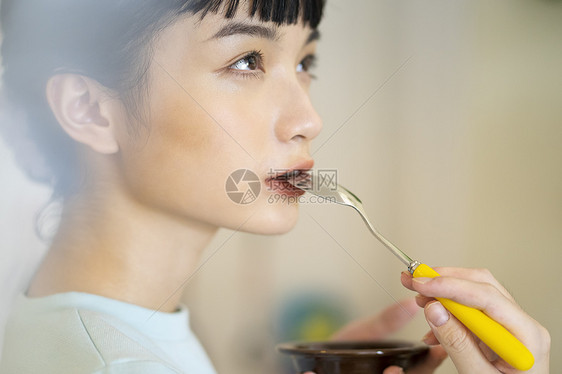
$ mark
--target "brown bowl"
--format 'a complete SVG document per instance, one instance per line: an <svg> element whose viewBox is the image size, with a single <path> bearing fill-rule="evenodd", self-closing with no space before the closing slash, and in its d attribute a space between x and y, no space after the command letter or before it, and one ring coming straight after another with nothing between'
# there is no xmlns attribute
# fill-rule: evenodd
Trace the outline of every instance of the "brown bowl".
<svg viewBox="0 0 562 374"><path fill-rule="evenodd" d="M278 351L291 356L297 373L312 371L318 374L382 374L385 368L394 365L407 369L415 365L424 359L428 353L429 347L423 343L391 340L383 341L319 342L304 342L284 343L277 346Z"/></svg>

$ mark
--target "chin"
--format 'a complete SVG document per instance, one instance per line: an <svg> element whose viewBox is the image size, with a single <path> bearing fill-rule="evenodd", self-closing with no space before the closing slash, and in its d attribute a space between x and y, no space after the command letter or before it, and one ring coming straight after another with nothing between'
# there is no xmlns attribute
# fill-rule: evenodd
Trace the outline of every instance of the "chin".
<svg viewBox="0 0 562 374"><path fill-rule="evenodd" d="M279 235L287 233L294 228L298 220L299 210L297 204L274 205L269 204L265 205L262 205L254 210L253 215L248 219L246 215L244 219L248 220L243 225L239 230L249 233L264 235Z"/></svg>

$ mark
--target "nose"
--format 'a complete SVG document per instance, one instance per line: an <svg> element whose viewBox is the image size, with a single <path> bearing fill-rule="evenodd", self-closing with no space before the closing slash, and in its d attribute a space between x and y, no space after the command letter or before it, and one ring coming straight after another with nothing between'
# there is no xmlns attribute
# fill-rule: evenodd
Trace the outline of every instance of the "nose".
<svg viewBox="0 0 562 374"><path fill-rule="evenodd" d="M283 142L310 140L314 139L320 132L322 128L322 121L319 115L313 107L308 91L298 80L284 81L284 89L277 92L277 101L281 104L280 113L275 128L275 133L278 139Z"/></svg>

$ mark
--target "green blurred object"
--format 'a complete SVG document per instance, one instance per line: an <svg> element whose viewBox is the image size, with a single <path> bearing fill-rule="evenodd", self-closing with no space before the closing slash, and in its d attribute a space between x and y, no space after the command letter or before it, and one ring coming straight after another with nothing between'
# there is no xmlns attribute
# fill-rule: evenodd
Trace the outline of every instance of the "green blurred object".
<svg viewBox="0 0 562 374"><path fill-rule="evenodd" d="M297 340L301 341L326 340L336 331L342 326L346 319L346 308L342 306L346 304L338 296L319 292L306 292L293 296L282 305L279 317L279 333L278 335L279 341L292 341Z"/></svg>
<svg viewBox="0 0 562 374"><path fill-rule="evenodd" d="M312 290L310 291L301 291L292 295L282 303L278 310L276 338L276 343L299 341L315 341L328 340L332 334L336 332L347 320L347 307L348 303L340 296L322 291ZM291 359L287 356L283 355L279 355L280 372L289 374L293 374L293 365Z"/></svg>

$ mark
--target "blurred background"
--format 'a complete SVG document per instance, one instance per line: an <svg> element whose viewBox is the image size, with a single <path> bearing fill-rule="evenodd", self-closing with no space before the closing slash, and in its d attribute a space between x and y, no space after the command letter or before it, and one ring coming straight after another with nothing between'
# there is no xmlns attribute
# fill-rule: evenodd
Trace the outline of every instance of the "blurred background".
<svg viewBox="0 0 562 374"><path fill-rule="evenodd" d="M312 147L317 167L337 170L338 181L360 196L377 228L412 257L434 266L487 267L511 291L523 308L550 331L552 338L551 372L561 372L562 319L562 299L558 287L562 257L562 1L542 0L455 1L369 0L328 0L319 50L319 62L312 90L313 101L324 120L324 131ZM190 280L184 300L191 310L192 324L220 373L241 374L251 372L287 373L274 348L279 341L298 339L323 339L347 320L376 313L389 304L414 295L400 286L399 275L405 267L371 236L358 216L349 208L319 204L302 206L300 221L292 233L277 237L262 237L222 230L205 253L200 271ZM49 191L24 179L5 143L0 143L0 279L2 290L1 312L5 311L16 293L23 289L46 247L34 233L34 216L49 197ZM421 313L397 337L419 341L428 328ZM437 373L455 372L449 361Z"/></svg>

